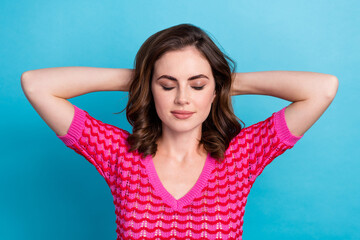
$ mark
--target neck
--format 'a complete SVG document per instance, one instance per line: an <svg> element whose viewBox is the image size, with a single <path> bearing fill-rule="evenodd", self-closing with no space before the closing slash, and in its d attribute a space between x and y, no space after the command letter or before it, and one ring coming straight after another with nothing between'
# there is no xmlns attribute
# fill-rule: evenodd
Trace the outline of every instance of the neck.
<svg viewBox="0 0 360 240"><path fill-rule="evenodd" d="M180 163L184 163L188 160L196 159L197 158L202 157L207 154L203 146L199 144L201 137L201 125L199 128L186 132L173 132L166 128L163 128L162 135L157 142L158 147L157 150L156 155L160 155L173 160Z"/></svg>

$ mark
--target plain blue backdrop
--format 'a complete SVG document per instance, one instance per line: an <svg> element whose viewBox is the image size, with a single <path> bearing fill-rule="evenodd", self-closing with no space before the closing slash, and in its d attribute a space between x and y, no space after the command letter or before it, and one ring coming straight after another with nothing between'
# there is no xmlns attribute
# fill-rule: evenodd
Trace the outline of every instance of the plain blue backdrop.
<svg viewBox="0 0 360 240"><path fill-rule="evenodd" d="M211 34L218 46L236 62L238 72L277 70L312 71L336 75L339 80L339 90L333 102L323 115L294 147L277 158L264 171L254 185L249 196L244 218L243 239L360 239L360 189L358 140L359 132L359 102L360 83L358 75L360 44L359 23L360 1L323 0L223 1L161 1L79 0L47 1L1 0L0 5L0 86L1 126L0 223L0 239L26 239L30 240L51 239L116 239L115 209L111 192L104 180L87 160L65 146L39 116L27 100L21 89L20 76L24 71L42 68L66 66L82 66L120 68L132 68L135 55L142 43L152 34L165 28L182 23L191 23L202 28ZM126 121L125 112L115 115L126 106L127 94L123 92L96 92L74 98L69 100L102 121L130 131L132 126ZM263 120L291 102L269 96L245 95L233 97L234 107L237 116L245 122L247 126Z"/></svg>

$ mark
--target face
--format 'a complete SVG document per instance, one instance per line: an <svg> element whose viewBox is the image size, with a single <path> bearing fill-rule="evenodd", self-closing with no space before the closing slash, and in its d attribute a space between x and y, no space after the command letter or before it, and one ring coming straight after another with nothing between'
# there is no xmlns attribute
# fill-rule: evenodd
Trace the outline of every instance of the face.
<svg viewBox="0 0 360 240"><path fill-rule="evenodd" d="M154 71L152 78L151 88L153 95L157 114L162 122L162 127L163 131L183 132L194 131L199 131L201 134L201 126L208 116L210 112L212 103L215 97L215 82L210 65L206 58L193 46L189 46L179 50L167 52L155 62Z"/></svg>

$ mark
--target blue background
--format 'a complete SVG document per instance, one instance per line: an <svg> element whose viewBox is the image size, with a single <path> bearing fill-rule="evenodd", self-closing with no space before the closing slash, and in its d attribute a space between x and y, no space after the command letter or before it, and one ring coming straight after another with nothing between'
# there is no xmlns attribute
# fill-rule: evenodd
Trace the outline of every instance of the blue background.
<svg viewBox="0 0 360 240"><path fill-rule="evenodd" d="M360 189L358 141L359 129L359 44L360 2L353 0L342 1L338 0L292 1L285 0L261 1L211 1L207 0L189 1L122 1L108 0L18 1L2 0L0 4L0 86L1 126L0 223L0 239L116 239L115 209L112 196L106 182L86 159L66 147L38 115L27 100L21 89L20 76L24 71L41 68L68 66L82 66L120 68L132 68L135 55L142 43L152 34L165 28L182 23L191 23L209 32L223 51L236 61L238 72L277 70L312 71L336 75L339 80L339 90L333 102L323 115L293 148L277 158L264 171L254 185L249 196L244 218L243 239L360 239ZM95 118L131 131L124 112L117 115L112 113L118 112L126 106L127 94L123 92L97 92L70 99L72 103L92 114ZM265 119L291 102L268 96L245 95L233 97L236 114L247 126Z"/></svg>

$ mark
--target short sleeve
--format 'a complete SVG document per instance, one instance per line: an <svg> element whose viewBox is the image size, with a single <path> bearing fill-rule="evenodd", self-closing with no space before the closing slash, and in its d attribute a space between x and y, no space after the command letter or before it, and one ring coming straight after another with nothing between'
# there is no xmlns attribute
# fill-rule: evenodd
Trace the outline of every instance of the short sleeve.
<svg viewBox="0 0 360 240"><path fill-rule="evenodd" d="M277 157L282 154L287 150L292 148L298 140L299 140L304 136L296 136L291 133L287 125L285 118L285 111L286 107L277 112L275 112L268 118L264 120L243 129L241 131L235 138L233 144L236 143L240 152L239 156L244 158L248 167L250 180L254 181L261 174L265 167L273 161Z"/></svg>
<svg viewBox="0 0 360 240"><path fill-rule="evenodd" d="M112 177L116 175L115 173L119 158L119 156L127 152L128 147L126 139L129 134L128 132L117 127L103 122L94 118L86 111L81 109L74 105L74 116L68 131L66 135L63 136L55 135L68 147L72 149L77 153L85 157L97 170L105 179L108 184L113 181Z"/></svg>

